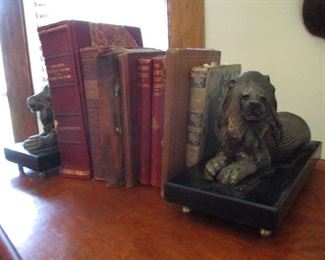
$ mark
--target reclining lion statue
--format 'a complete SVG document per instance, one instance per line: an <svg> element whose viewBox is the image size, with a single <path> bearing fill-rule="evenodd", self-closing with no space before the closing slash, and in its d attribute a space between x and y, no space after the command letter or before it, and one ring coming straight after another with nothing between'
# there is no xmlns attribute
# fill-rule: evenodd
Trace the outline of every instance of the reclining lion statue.
<svg viewBox="0 0 325 260"><path fill-rule="evenodd" d="M39 134L28 137L23 143L23 147L29 151L35 151L35 150L47 148L56 144L57 142L56 135L54 127L54 121L53 114L51 106L51 99L49 86L45 86L43 90L37 94L34 95L27 98L26 102L31 111L35 113L38 112L40 113L40 119L43 125L43 131L45 132Z"/></svg>
<svg viewBox="0 0 325 260"><path fill-rule="evenodd" d="M274 162L287 159L301 149L305 147L309 144L311 136L310 130L306 122L298 116L288 112L277 112L277 104L275 96L275 88L271 83L269 77L254 71L250 71L241 74L230 81L227 95L223 103L219 117L216 121L217 136L219 144L219 148L216 155L205 164L205 178L209 180L213 180L223 184L235 185L248 176L254 174L259 170L269 166Z"/></svg>

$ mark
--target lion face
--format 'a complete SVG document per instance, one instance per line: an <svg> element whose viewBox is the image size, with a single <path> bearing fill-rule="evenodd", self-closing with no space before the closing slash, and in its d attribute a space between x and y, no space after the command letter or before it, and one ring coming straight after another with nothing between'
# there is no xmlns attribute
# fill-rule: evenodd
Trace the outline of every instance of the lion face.
<svg viewBox="0 0 325 260"><path fill-rule="evenodd" d="M29 97L26 101L28 106L32 112L40 112L40 118L42 123L44 127L44 132L47 133L52 130L54 126L53 123L53 113L51 107L51 99L49 86L46 86L42 91L37 94L34 95Z"/></svg>
<svg viewBox="0 0 325 260"><path fill-rule="evenodd" d="M43 111L41 110L47 109L51 107L51 103L50 92L48 86L46 86L41 92L32 96L28 97L26 101L28 106L32 112Z"/></svg>
<svg viewBox="0 0 325 260"><path fill-rule="evenodd" d="M240 110L241 117L248 123L256 123L260 122L264 120L268 117L273 116L276 111L276 107L275 90L273 86L270 82L269 77L253 71L251 71L242 74L233 79L229 84L229 93L228 97L233 103L226 109L235 110ZM238 102L236 106L235 102Z"/></svg>
<svg viewBox="0 0 325 260"><path fill-rule="evenodd" d="M251 85L246 85L242 90L242 92L240 98L240 103L242 114L246 121L251 122L259 122L263 120L265 118L266 114L267 99L265 94L261 88L255 87Z"/></svg>

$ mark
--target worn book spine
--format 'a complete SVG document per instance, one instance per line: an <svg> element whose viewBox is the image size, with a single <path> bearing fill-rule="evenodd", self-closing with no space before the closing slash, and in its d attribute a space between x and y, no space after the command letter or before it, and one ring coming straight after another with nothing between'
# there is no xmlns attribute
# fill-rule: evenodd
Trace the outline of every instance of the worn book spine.
<svg viewBox="0 0 325 260"><path fill-rule="evenodd" d="M87 110L89 123L90 145L93 177L98 180L105 180L109 186L121 186L124 182L124 169L122 139L121 110L121 103L118 61L117 56L125 50L122 48L98 47L89 47L81 49L80 53L82 64L83 77L86 96Z"/></svg>
<svg viewBox="0 0 325 260"><path fill-rule="evenodd" d="M99 97L98 101L99 121L99 133L101 156L100 158L104 177L108 186L120 186L124 184L124 166L123 149L121 109L121 95L119 71L118 56L122 51L110 51L108 52L100 53L96 62L97 66L98 92Z"/></svg>
<svg viewBox="0 0 325 260"><path fill-rule="evenodd" d="M187 136L186 153L185 163L187 168L194 165L204 158L208 158L212 156L217 152L218 142L216 134L216 124L217 120L220 115L222 105L228 91L228 82L234 77L241 73L241 64L222 65L206 64L202 66L197 66L192 69L191 76L191 82L190 99L188 111Z"/></svg>
<svg viewBox="0 0 325 260"><path fill-rule="evenodd" d="M188 114L187 133L186 153L185 158L185 163L186 167L191 167L200 160L201 155L202 137L204 134L205 129L203 123L204 113L207 95L207 87L206 83L207 79L208 67L201 66L199 67L194 67L191 73L190 94L190 98Z"/></svg>
<svg viewBox="0 0 325 260"><path fill-rule="evenodd" d="M103 152L101 148L100 134L99 113L99 92L97 76L97 71L96 60L98 55L101 51L101 48L94 47L82 48L80 52L80 57L82 66L82 70L83 80L85 92L87 112L88 124L89 138L90 152L92 175L94 179L99 180L104 180L104 171L102 163Z"/></svg>
<svg viewBox="0 0 325 260"><path fill-rule="evenodd" d="M61 157L61 173L66 176L86 178L91 178L91 167L88 126L85 90L83 84L81 66L79 56L79 49L91 46L105 45L119 47L130 47L130 48L142 46L141 32L139 28L104 24L98 24L80 21L63 21L38 28L39 35L41 40L43 53L48 73L55 118L58 122L58 141Z"/></svg>
<svg viewBox="0 0 325 260"><path fill-rule="evenodd" d="M140 183L146 185L150 184L150 170L151 148L151 107L152 85L152 58L139 58L137 61L137 86L139 95L138 96L139 103L138 106L138 125L137 125L139 136L138 142L139 152L139 173L138 175Z"/></svg>
<svg viewBox="0 0 325 260"><path fill-rule="evenodd" d="M166 86L164 118L163 143L163 154L162 175L161 186L163 194L164 183L174 176L181 172L185 169L185 162L186 142L187 136L186 132L187 126L187 114L189 102L190 90L190 75L192 67L213 62L220 63L220 52L215 50L207 49L184 49L174 48L168 50L166 56Z"/></svg>
<svg viewBox="0 0 325 260"><path fill-rule="evenodd" d="M137 184L138 180L137 172L138 166L137 168L138 162L136 150L136 139L134 138L133 123L136 114L134 110L133 104L135 99L136 99L135 94L136 94L135 90L132 86L137 79L131 77L131 73L128 55L122 54L118 56L119 62L120 79L121 87L121 103L122 117L123 139L124 161L125 185L128 187L132 187Z"/></svg>
<svg viewBox="0 0 325 260"><path fill-rule="evenodd" d="M165 56L159 56L157 57L153 57L153 80L152 103L152 114L151 137L151 174L150 181L152 186L160 187L161 183L162 156L162 148L163 122L164 104L165 82Z"/></svg>

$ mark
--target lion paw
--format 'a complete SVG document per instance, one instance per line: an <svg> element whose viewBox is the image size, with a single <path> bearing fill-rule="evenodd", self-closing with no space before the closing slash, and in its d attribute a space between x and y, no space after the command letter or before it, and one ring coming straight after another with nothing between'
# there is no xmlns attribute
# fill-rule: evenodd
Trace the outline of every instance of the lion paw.
<svg viewBox="0 0 325 260"><path fill-rule="evenodd" d="M56 144L56 137L54 133L52 132L48 133L50 134L44 135L40 134L31 136L23 142L23 146L26 150L31 151L49 147Z"/></svg>
<svg viewBox="0 0 325 260"><path fill-rule="evenodd" d="M204 173L205 179L210 180L214 180L215 177L217 173L215 170L215 164L211 161L213 160L209 160L206 164L205 166Z"/></svg>
<svg viewBox="0 0 325 260"><path fill-rule="evenodd" d="M39 149L42 145L42 138L41 140L40 136L32 136L30 137L26 140L24 141L23 145L26 150L34 150Z"/></svg>
<svg viewBox="0 0 325 260"><path fill-rule="evenodd" d="M217 180L219 183L226 184L231 184L233 185L238 183L242 178L241 179L241 174L240 167L236 165L229 165L221 171L219 175L217 176Z"/></svg>
<svg viewBox="0 0 325 260"><path fill-rule="evenodd" d="M252 163L247 163L241 162L243 163L234 163L229 165L223 169L217 177L217 180L219 183L226 184L234 185L238 183L246 177L256 171L256 165Z"/></svg>
<svg viewBox="0 0 325 260"><path fill-rule="evenodd" d="M215 178L220 171L225 165L226 158L223 156L217 156L211 159L206 163L204 171L205 179L210 180L215 180Z"/></svg>

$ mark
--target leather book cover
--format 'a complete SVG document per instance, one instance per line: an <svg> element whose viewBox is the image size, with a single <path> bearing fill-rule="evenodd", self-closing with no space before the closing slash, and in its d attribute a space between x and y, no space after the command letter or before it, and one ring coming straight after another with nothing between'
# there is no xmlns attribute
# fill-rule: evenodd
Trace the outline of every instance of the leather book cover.
<svg viewBox="0 0 325 260"><path fill-rule="evenodd" d="M142 44L140 28L100 24L72 20L70 21L63 21L45 26L39 27L38 30L47 69L55 118L58 122L58 142L61 158L61 173L66 176L85 178L91 178L91 167L87 113L85 93L83 85L81 66L79 56L79 49L81 48L100 45L104 43L113 46L118 46L121 44L128 47L137 47ZM111 31L115 32L118 27L122 35L113 33ZM140 37L135 39L132 37Z"/></svg>
<svg viewBox="0 0 325 260"><path fill-rule="evenodd" d="M221 107L226 96L228 88L227 83L233 78L241 73L241 64L227 65L207 65L192 67L190 89L190 98L188 112L187 134L186 157L185 161L186 167L190 167L194 165L204 158L208 158L214 155L218 147L218 142L215 130L216 128L216 120L220 115Z"/></svg>
<svg viewBox="0 0 325 260"><path fill-rule="evenodd" d="M99 92L97 76L97 58L100 53L104 52L108 53L113 50L109 47L88 47L80 49L80 56L82 71L86 102L88 123L89 140L91 163L92 175L94 179L99 180L104 180L104 170L102 162L103 154L102 148L102 144L100 138L99 108Z"/></svg>
<svg viewBox="0 0 325 260"><path fill-rule="evenodd" d="M42 27L38 29L47 70L51 92L52 105L56 121L58 122L57 131L57 136L61 159L61 174L72 177L89 178L91 177L86 125L86 119L84 115L84 98L78 60L76 56L76 52L79 47L85 47L90 45L90 37L88 28L88 24L83 22L79 23L65 21Z"/></svg>
<svg viewBox="0 0 325 260"><path fill-rule="evenodd" d="M119 61L121 85L122 105L122 119L123 131L124 153L125 165L124 163L125 179L125 183L127 187L132 187L138 182L139 170L139 128L138 117L139 97L137 73L136 72L137 60L141 58L150 58L155 56L165 54L161 51L152 49L133 49L119 55ZM151 137L147 136L147 141Z"/></svg>
<svg viewBox="0 0 325 260"><path fill-rule="evenodd" d="M118 58L119 54L123 53L124 49L120 48L113 51L103 52L99 53L96 63L97 68L98 92L98 112L99 136L101 155L100 160L103 171L104 178L109 186L120 186L124 184L124 169L123 144L121 110L121 95L119 69Z"/></svg>
<svg viewBox="0 0 325 260"><path fill-rule="evenodd" d="M151 105L152 87L152 60L150 57L146 58L142 57L137 59L136 64L137 81L138 99L138 127L139 135L138 140L139 154L139 169L138 178L140 183L146 185L150 185L150 172L151 150L151 125L152 109Z"/></svg>
<svg viewBox="0 0 325 260"><path fill-rule="evenodd" d="M161 180L162 192L163 192L164 183L172 177L181 172L185 169L185 160L186 142L187 136L186 132L187 126L187 114L189 102L190 90L190 76L191 70L194 66L198 66L207 63L215 62L216 64L220 64L220 51L208 49L189 49L173 48L168 50L166 56L166 87L164 109L163 149L162 182Z"/></svg>
<svg viewBox="0 0 325 260"><path fill-rule="evenodd" d="M151 176L150 181L152 186L160 187L161 181L162 155L162 143L163 117L164 105L165 83L165 56L158 56L152 58L153 64L153 80L152 103L152 114L151 137Z"/></svg>
<svg viewBox="0 0 325 260"><path fill-rule="evenodd" d="M135 48L143 46L141 33L140 29L136 27L117 25L111 25L100 23L89 23L91 42L91 46L105 46L118 47Z"/></svg>

